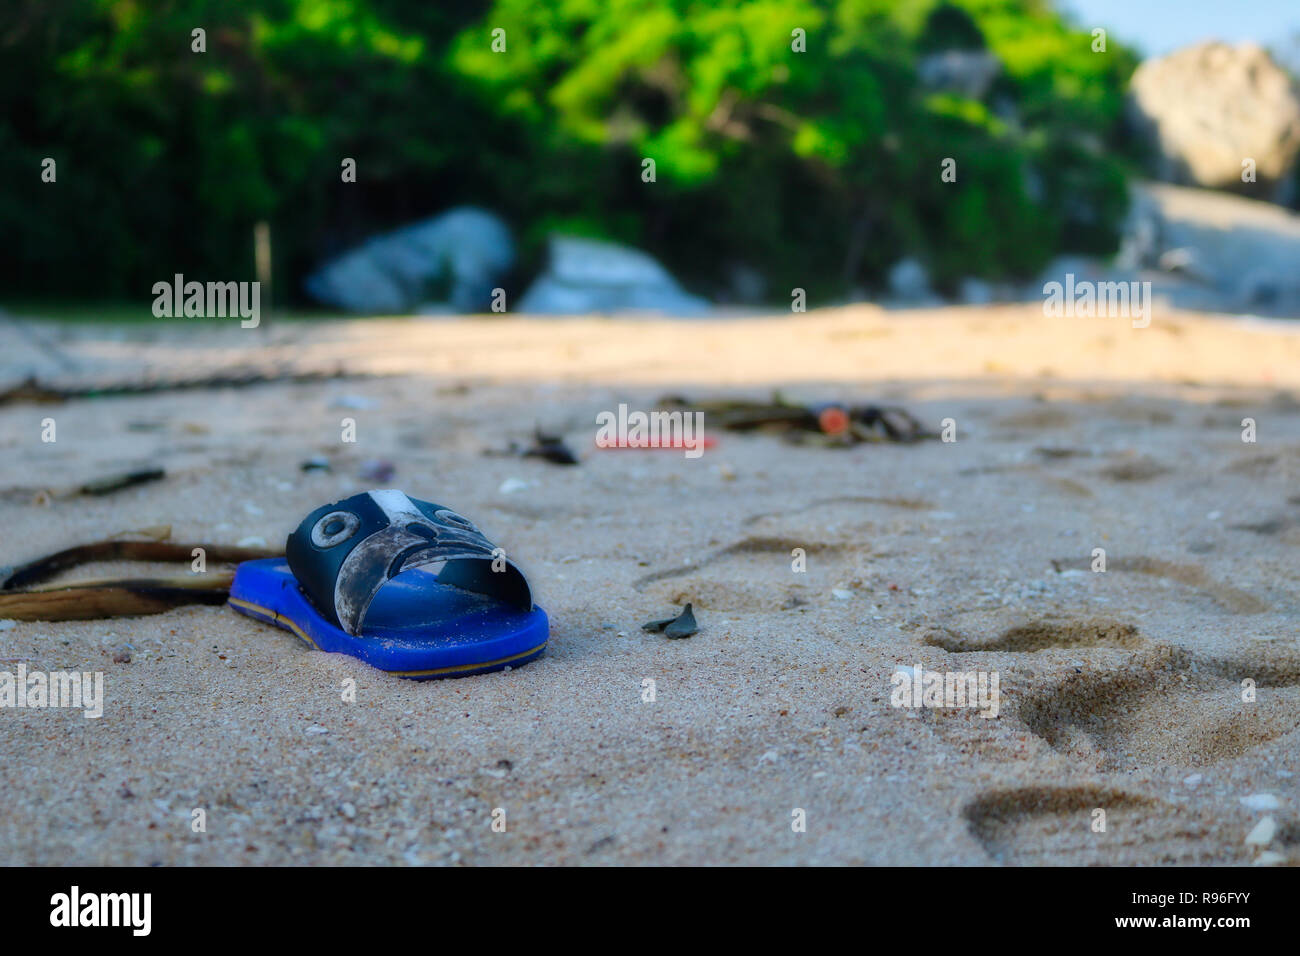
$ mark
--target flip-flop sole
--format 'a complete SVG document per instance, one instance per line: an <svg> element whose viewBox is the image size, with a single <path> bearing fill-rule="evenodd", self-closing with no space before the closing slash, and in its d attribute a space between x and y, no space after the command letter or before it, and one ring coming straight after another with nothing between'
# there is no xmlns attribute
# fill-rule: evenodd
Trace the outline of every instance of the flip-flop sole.
<svg viewBox="0 0 1300 956"><path fill-rule="evenodd" d="M543 654L549 635L548 617L539 606L525 612L488 597L438 582L434 575L420 568L404 572L383 586L368 609L362 637L354 637L324 619L305 596L284 559L246 561L237 567L228 602L239 612L284 628L319 650L351 655L378 669L406 678L427 679L467 676L522 665Z"/></svg>

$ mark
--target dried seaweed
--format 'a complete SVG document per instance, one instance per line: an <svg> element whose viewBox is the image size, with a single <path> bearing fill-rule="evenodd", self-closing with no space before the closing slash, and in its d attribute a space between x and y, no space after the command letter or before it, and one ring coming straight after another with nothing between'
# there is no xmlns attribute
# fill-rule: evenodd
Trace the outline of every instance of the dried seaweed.
<svg viewBox="0 0 1300 956"><path fill-rule="evenodd" d="M238 366L220 372L200 374L188 377L154 378L145 377L124 381L94 382L68 386L44 383L33 377L0 392L0 406L19 404L56 404L76 399L111 397L223 388L240 388L273 383L306 384L337 380L372 378L371 374L346 371L342 368L318 370L304 370L290 366L278 366L270 369Z"/></svg>
<svg viewBox="0 0 1300 956"><path fill-rule="evenodd" d="M148 540L142 541L106 540L65 549L11 569L0 569L0 592L32 587L62 572L86 563L115 561L192 562L194 549L202 548L207 561L222 564L235 564L247 560L281 556L282 552L261 548L179 543Z"/></svg>
<svg viewBox="0 0 1300 956"><path fill-rule="evenodd" d="M804 405L788 401L778 391L769 403L734 399L718 399L692 402L682 396L666 396L660 400L660 407L671 410L704 412L707 421L732 431L772 430L784 433L795 440L847 445L870 442L911 443L936 436L902 407L835 403Z"/></svg>

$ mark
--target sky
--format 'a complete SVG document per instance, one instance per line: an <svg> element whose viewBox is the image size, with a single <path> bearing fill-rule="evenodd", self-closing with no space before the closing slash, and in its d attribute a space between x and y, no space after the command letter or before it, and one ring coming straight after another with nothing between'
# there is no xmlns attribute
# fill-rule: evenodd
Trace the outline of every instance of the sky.
<svg viewBox="0 0 1300 956"><path fill-rule="evenodd" d="M1233 43L1253 41L1265 47L1276 48L1283 46L1300 31L1300 0L1060 0L1060 6L1075 13L1080 26L1102 26L1123 42L1149 55L1158 55L1211 37Z"/></svg>

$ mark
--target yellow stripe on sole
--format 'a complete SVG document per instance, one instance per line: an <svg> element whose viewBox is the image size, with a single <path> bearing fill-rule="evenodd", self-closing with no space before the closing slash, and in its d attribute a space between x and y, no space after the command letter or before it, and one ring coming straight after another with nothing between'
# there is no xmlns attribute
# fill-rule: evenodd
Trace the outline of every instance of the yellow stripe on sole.
<svg viewBox="0 0 1300 956"><path fill-rule="evenodd" d="M544 642L529 650L496 660L420 671L392 671L375 668L396 676L413 677L424 677L470 671L502 665L533 655L544 649L548 641ZM231 597L228 602L251 612L257 617L289 630L317 651L322 649L295 622L271 610L244 600Z"/></svg>

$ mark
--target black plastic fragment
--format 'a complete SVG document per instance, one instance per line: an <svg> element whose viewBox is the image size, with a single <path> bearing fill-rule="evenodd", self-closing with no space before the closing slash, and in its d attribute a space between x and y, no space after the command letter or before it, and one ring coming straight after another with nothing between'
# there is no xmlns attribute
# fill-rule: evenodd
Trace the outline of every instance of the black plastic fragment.
<svg viewBox="0 0 1300 956"><path fill-rule="evenodd" d="M655 633L662 633L670 639L678 639L687 638L697 633L699 629L693 613L691 604L687 603L679 616L673 618L651 621L642 626L645 631Z"/></svg>

